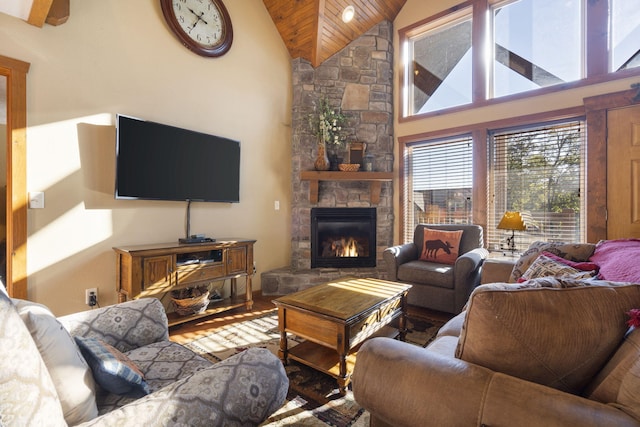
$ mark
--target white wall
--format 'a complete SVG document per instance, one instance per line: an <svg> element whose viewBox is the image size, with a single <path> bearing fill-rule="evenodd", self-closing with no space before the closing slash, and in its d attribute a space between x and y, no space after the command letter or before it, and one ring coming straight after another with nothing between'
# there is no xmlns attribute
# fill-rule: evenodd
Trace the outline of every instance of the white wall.
<svg viewBox="0 0 640 427"><path fill-rule="evenodd" d="M101 306L116 302L114 246L175 241L184 235L186 202L116 201L113 196L114 169L115 113L121 113L241 141L241 200L239 204L192 203L190 231L214 237L241 237L258 239L254 252L258 271L253 286L260 289L260 272L290 263L290 151L291 59L261 0L226 1L235 32L231 50L221 58L202 58L184 48L166 26L158 1L100 0L71 0L71 18L62 26L37 28L15 18L0 14L0 54L31 63L27 91L27 185L29 191L45 191L45 209L28 211L28 298L46 304L58 315L84 310L84 288L98 287ZM275 200L280 200L280 211L273 210Z"/></svg>

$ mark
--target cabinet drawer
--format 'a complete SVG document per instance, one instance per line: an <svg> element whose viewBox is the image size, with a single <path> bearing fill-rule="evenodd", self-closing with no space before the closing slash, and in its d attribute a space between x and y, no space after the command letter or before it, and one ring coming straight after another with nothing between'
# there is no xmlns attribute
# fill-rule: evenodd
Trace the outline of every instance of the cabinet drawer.
<svg viewBox="0 0 640 427"><path fill-rule="evenodd" d="M181 285L198 282L217 279L225 276L225 265L222 263L204 266L200 265L201 266L186 268L188 267L181 267L177 269L177 282Z"/></svg>

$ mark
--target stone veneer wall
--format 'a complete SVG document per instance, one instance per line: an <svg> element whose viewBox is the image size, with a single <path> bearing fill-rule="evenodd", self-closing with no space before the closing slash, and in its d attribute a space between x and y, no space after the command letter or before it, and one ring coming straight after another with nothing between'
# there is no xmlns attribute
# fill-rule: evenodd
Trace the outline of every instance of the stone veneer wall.
<svg viewBox="0 0 640 427"><path fill-rule="evenodd" d="M320 97L326 97L333 106L341 106L343 112L350 118L347 127L348 140L367 143L366 153L374 156L374 171L392 171L393 163L393 65L392 23L386 21L377 25L336 54L314 69L308 61L301 59L293 59L292 164L292 244L291 266L261 274L262 294L286 294L320 282L348 275L359 277L385 277L381 252L393 242L393 213L392 182L383 182L380 204L371 205L368 182L354 181L321 181L319 187L319 202L313 206L309 199L309 182L300 180L300 171L312 170L317 152L317 138L310 133L308 119ZM377 268L344 269L318 268L311 269L310 226L310 210L314 207L377 207Z"/></svg>

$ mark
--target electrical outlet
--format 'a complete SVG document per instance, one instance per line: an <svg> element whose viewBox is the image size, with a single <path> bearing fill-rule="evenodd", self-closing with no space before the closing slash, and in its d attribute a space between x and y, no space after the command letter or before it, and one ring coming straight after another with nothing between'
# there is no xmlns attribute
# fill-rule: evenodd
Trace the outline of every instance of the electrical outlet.
<svg viewBox="0 0 640 427"><path fill-rule="evenodd" d="M85 289L85 304L91 307L97 305L98 297L98 293L97 288L87 288L89 289ZM93 295L93 300L92 298Z"/></svg>

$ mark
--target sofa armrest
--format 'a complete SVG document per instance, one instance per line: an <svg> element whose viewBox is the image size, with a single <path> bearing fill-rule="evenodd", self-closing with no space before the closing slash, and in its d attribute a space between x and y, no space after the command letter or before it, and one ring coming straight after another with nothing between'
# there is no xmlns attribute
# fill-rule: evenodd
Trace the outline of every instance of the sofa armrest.
<svg viewBox="0 0 640 427"><path fill-rule="evenodd" d="M467 302L469 296L475 287L480 284L480 280L481 268L488 255L488 251L483 248L476 248L458 257L455 263L454 270L455 306L456 313L459 313Z"/></svg>
<svg viewBox="0 0 640 427"><path fill-rule="evenodd" d="M123 352L127 351L169 338L167 317L162 303L157 298L142 298L96 309L72 314L57 318L73 336L95 337L103 340Z"/></svg>
<svg viewBox="0 0 640 427"><path fill-rule="evenodd" d="M407 262L418 259L419 256L417 248L414 243L409 243L386 248L383 252L383 257L387 270L388 275L387 279L393 281L397 281L397 271L399 266Z"/></svg>
<svg viewBox="0 0 640 427"><path fill-rule="evenodd" d="M81 425L86 426L114 426L189 425L215 426L240 425L258 425L281 407L285 400L289 383L285 370L280 360L267 349L259 348L251 348L240 353L133 402Z"/></svg>
<svg viewBox="0 0 640 427"><path fill-rule="evenodd" d="M567 426L639 426L638 422L617 408L503 374L455 358L449 357L406 343L386 338L374 338L365 342L359 351L352 378L354 397L359 404L371 413L372 420L378 420L394 427L425 425L435 426L446 425L477 425L500 426L514 425Z"/></svg>
<svg viewBox="0 0 640 427"><path fill-rule="evenodd" d="M510 276L517 258L512 258L502 259L488 258L483 264L481 274L481 284L496 283L505 283L509 282Z"/></svg>

